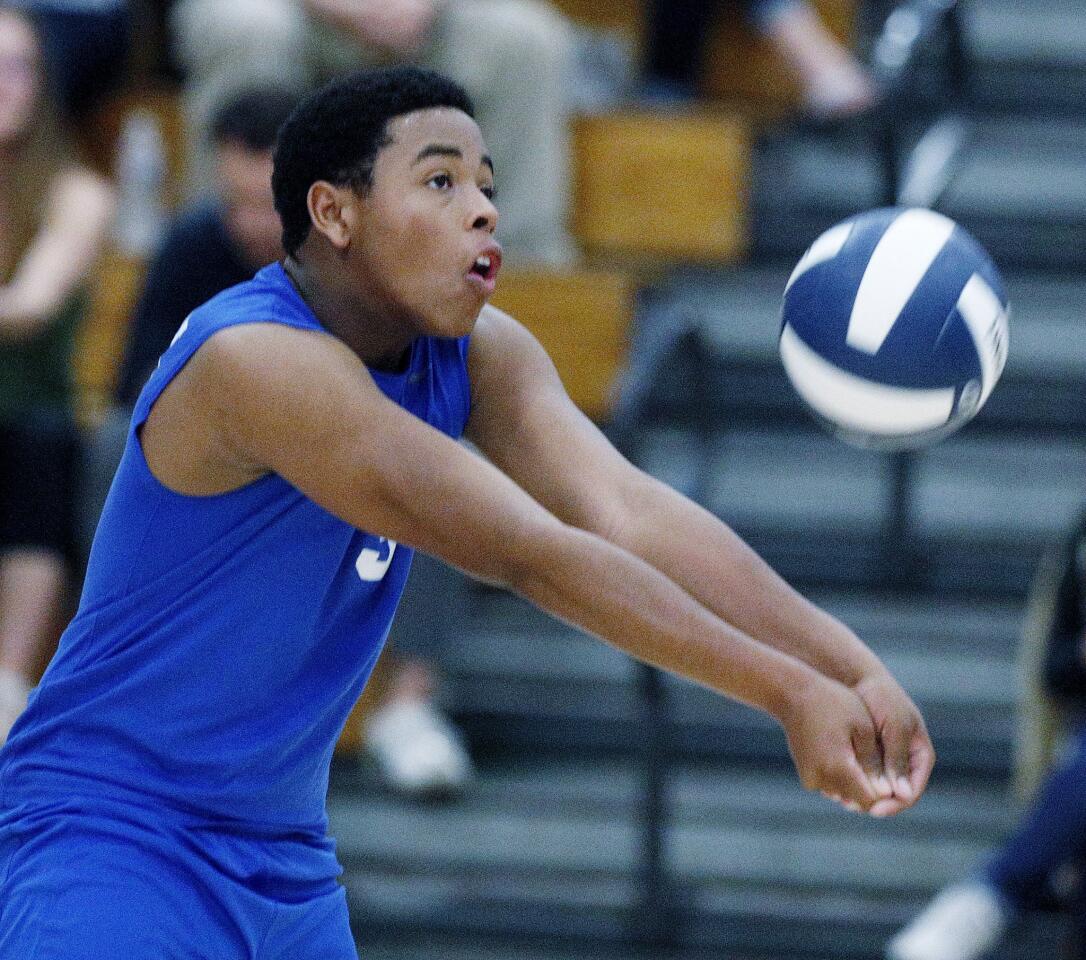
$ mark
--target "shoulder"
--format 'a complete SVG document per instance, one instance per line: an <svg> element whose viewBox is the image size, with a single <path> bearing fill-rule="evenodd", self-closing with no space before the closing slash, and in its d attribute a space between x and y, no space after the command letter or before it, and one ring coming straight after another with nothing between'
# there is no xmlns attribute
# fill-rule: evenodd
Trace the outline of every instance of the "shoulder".
<svg viewBox="0 0 1086 960"><path fill-rule="evenodd" d="M176 345L178 353L163 373L168 377L171 369L180 368L178 380L182 392L198 404L227 417L262 418L275 415L276 409L306 396L308 404L344 395L344 384L349 384L356 397L360 383L370 382L364 366L346 345L326 333L260 320L209 329L200 322L200 311L194 313Z"/></svg>
<svg viewBox="0 0 1086 960"><path fill-rule="evenodd" d="M539 344L527 329L508 313L488 304L482 310L471 335L468 357L471 369L501 360L516 362L517 358L531 355Z"/></svg>
<svg viewBox="0 0 1086 960"><path fill-rule="evenodd" d="M524 382L522 378L532 379L531 374L536 373L548 377L554 369L550 359L533 334L510 314L488 304L480 314L472 334L468 358L473 383L495 377L504 381L515 379Z"/></svg>

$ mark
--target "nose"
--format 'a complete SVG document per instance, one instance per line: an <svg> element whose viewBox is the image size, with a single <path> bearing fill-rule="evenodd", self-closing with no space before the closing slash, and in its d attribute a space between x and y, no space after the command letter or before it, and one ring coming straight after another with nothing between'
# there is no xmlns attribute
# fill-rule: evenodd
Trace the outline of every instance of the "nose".
<svg viewBox="0 0 1086 960"><path fill-rule="evenodd" d="M473 204L471 224L473 230L485 230L489 233L495 232L499 217L498 211L492 200L484 194L481 190L477 190L477 201Z"/></svg>

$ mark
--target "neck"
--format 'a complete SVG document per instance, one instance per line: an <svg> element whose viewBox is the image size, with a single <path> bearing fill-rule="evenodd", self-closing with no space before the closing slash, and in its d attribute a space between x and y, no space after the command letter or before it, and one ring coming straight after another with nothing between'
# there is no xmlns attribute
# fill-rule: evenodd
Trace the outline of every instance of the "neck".
<svg viewBox="0 0 1086 960"><path fill-rule="evenodd" d="M390 319L388 311L330 279L329 270L314 258L307 258L304 263L289 255L283 262L284 269L303 299L325 329L342 341L369 367L385 371L396 371L402 368L407 353L416 335L404 322Z"/></svg>

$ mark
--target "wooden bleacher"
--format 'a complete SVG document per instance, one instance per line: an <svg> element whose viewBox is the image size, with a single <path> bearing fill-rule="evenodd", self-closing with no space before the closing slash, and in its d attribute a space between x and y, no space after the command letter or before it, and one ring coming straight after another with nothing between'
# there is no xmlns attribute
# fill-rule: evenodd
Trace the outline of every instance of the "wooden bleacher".
<svg viewBox="0 0 1086 960"><path fill-rule="evenodd" d="M799 89L788 68L765 40L737 17L722 10L710 39L702 81L703 91L743 114L761 119L778 117L798 104ZM594 29L611 32L625 38L638 58L643 50L646 26L643 0L552 0L553 4L578 24ZM857 0L814 0L814 5L830 30L843 42L850 43L855 37Z"/></svg>
<svg viewBox="0 0 1086 960"><path fill-rule="evenodd" d="M714 115L706 112L664 116L648 112L625 112L580 118L575 125L575 177L574 232L587 254L603 262L643 265L648 261L734 262L745 255L748 242L747 215L752 134L749 122L735 114Z"/></svg>

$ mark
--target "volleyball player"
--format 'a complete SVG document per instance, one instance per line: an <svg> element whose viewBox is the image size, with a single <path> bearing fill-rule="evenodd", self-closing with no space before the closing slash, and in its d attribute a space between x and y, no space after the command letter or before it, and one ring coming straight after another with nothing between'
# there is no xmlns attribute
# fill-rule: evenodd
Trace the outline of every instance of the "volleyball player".
<svg viewBox="0 0 1086 960"><path fill-rule="evenodd" d="M435 73L400 69L356 75L318 91L298 108L280 133L272 181L287 256L189 315L137 401L126 448L98 528L79 612L0 758L0 957L257 960L342 960L356 956L325 813L328 767L338 734L381 649L416 547L502 586L631 654L770 713L783 725L802 784L880 816L913 804L924 788L934 758L922 718L879 661L846 627L796 594L719 520L625 462L568 400L552 365L534 339L513 319L486 305L501 266L492 164L464 92ZM468 435L486 459L454 441Z"/></svg>

